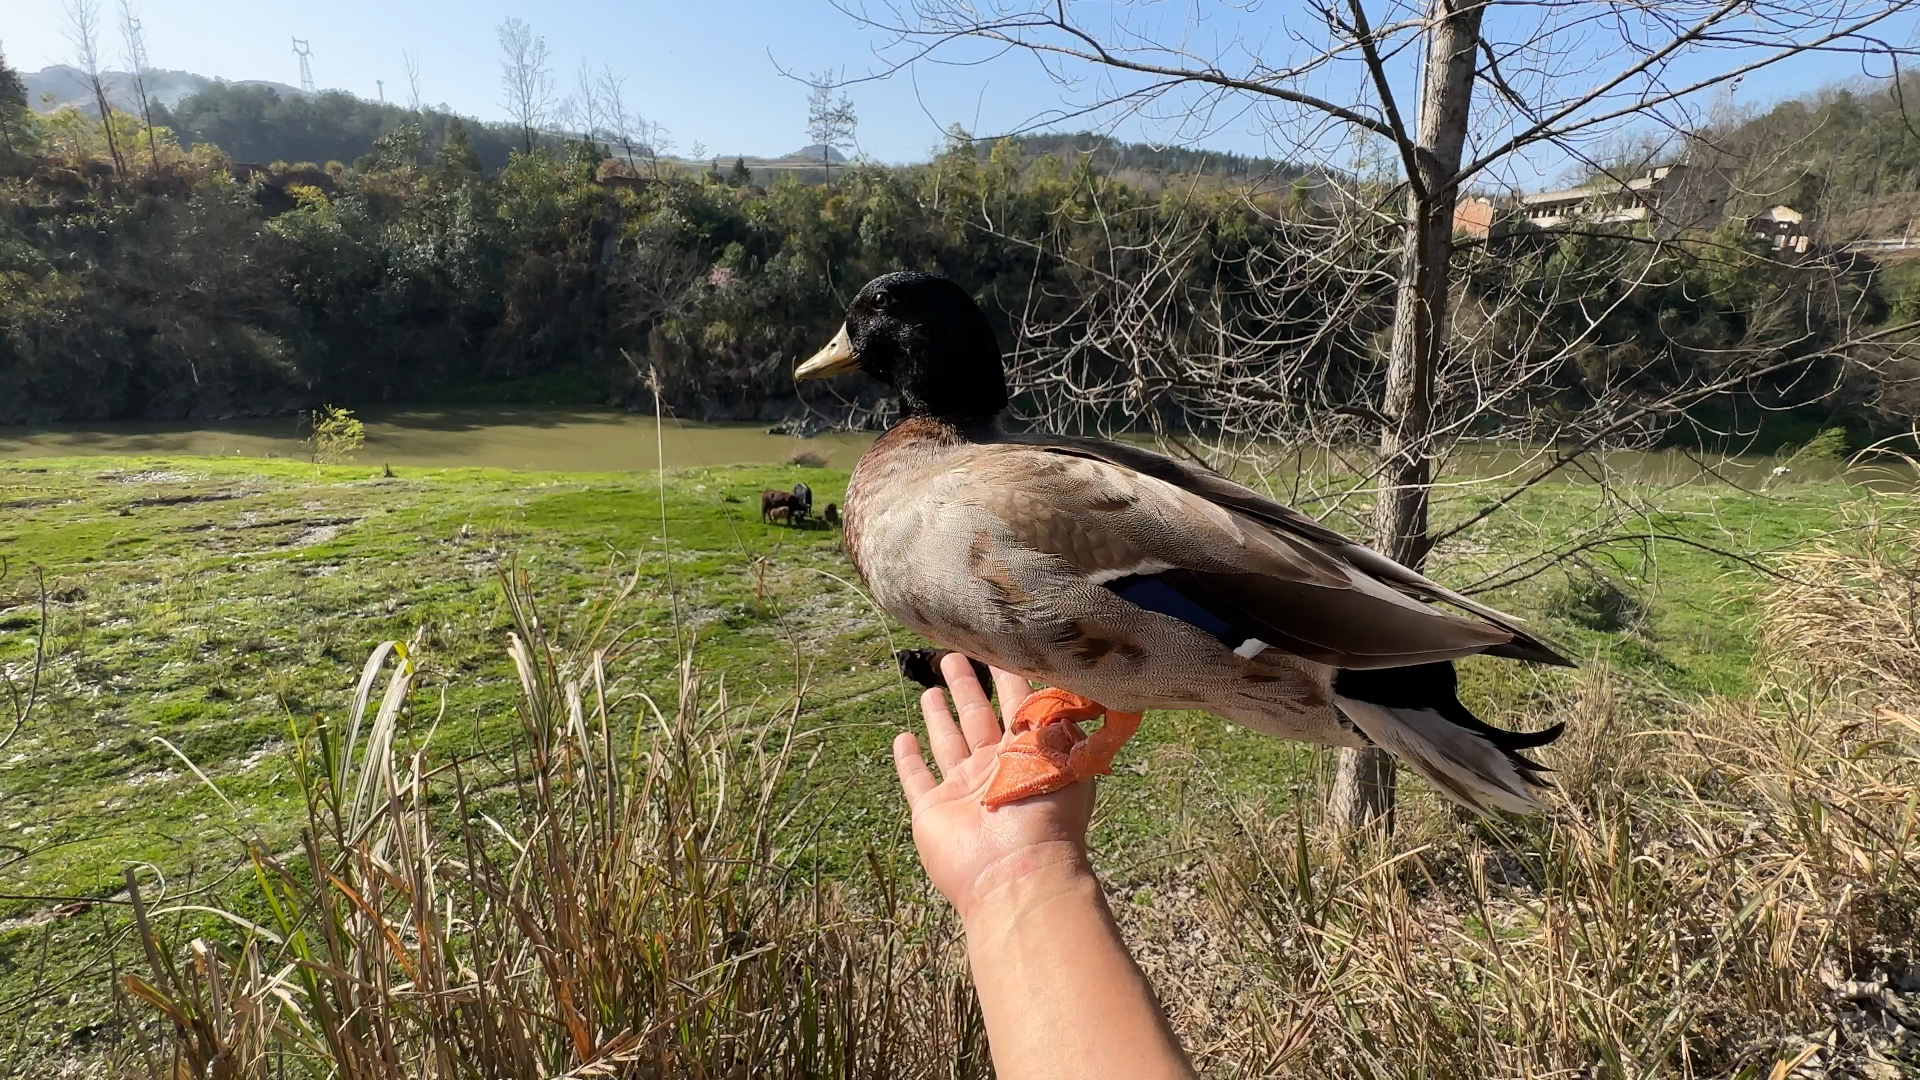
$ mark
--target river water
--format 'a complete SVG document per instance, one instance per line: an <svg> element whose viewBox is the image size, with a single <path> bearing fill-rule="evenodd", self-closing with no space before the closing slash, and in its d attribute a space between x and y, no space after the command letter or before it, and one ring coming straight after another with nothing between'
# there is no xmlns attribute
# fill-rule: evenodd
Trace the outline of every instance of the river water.
<svg viewBox="0 0 1920 1080"><path fill-rule="evenodd" d="M807 439L769 434L763 424L709 424L669 420L658 430L653 418L606 409L481 406L364 413L367 441L356 457L358 462L418 468L483 467L551 471L631 471L657 468L662 450L669 468L784 462L801 453L816 455L830 467L849 469L873 439L867 434L832 433ZM130 422L0 429L0 460L79 455L206 455L306 458L299 419L285 418L204 422ZM1607 454L1604 463L1614 473L1655 483L1685 483L1717 475L1745 486L1764 485L1780 459L1760 456L1702 457L1678 451ZM1493 480L1527 475L1539 466L1539 451L1467 450L1446 471L1454 476ZM1794 462L1793 479L1828 478L1840 471L1837 462ZM1911 481L1911 471L1901 468L1887 470L1890 480ZM1567 470L1564 479L1579 480L1578 470ZM1303 462L1310 470L1333 462Z"/></svg>
<svg viewBox="0 0 1920 1080"><path fill-rule="evenodd" d="M625 471L657 468L662 449L670 468L785 461L798 452L816 453L831 467L850 468L872 440L872 435L825 434L808 439L767 434L766 425L685 423L669 419L659 431L653 417L601 409L487 407L365 412L366 442L355 460L418 468L477 467L564 471ZM0 427L0 459L89 455L225 455L305 458L308 454L298 418L201 422L131 422L25 428Z"/></svg>

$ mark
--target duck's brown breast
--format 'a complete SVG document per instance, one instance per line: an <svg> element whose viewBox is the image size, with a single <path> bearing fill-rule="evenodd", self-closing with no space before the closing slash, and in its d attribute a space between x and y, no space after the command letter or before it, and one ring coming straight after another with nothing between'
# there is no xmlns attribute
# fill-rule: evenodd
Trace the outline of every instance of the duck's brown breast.
<svg viewBox="0 0 1920 1080"><path fill-rule="evenodd" d="M930 456L965 441L956 427L946 421L925 417L910 417L887 429L860 458L849 480L843 512L844 545L858 575L872 590L868 567L862 557L862 524L881 507L910 499Z"/></svg>

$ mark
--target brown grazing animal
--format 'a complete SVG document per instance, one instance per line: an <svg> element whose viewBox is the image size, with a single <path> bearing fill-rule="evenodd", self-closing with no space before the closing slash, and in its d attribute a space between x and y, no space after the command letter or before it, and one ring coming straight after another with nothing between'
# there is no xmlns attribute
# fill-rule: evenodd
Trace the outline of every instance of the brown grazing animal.
<svg viewBox="0 0 1920 1080"><path fill-rule="evenodd" d="M784 505L771 508L765 515L765 519L772 523L785 523L790 524L792 520L793 507Z"/></svg>
<svg viewBox="0 0 1920 1080"><path fill-rule="evenodd" d="M761 494L761 502L763 523L770 522L776 509L783 511L781 516L783 520L789 519L791 509L797 502L796 497L790 492L768 489L764 489Z"/></svg>
<svg viewBox="0 0 1920 1080"><path fill-rule="evenodd" d="M825 524L830 527L837 528L841 523L841 516L837 504L829 502L825 508L822 517Z"/></svg>

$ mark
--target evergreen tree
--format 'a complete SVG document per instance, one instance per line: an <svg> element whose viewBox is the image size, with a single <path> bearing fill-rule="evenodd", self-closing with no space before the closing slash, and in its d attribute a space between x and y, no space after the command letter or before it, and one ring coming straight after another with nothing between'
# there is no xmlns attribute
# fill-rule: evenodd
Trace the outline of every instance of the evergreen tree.
<svg viewBox="0 0 1920 1080"><path fill-rule="evenodd" d="M452 172L477 173L481 172L481 162L475 150L465 124L458 117L451 117L448 122L445 135L437 154L437 163L444 170Z"/></svg>
<svg viewBox="0 0 1920 1080"><path fill-rule="evenodd" d="M22 151L27 128L28 97L24 81L18 72L7 63L4 53L0 53L0 149L10 154Z"/></svg>
<svg viewBox="0 0 1920 1080"><path fill-rule="evenodd" d="M728 174L727 181L730 186L741 188L752 186L752 171L745 165L743 157L737 156Z"/></svg>
<svg viewBox="0 0 1920 1080"><path fill-rule="evenodd" d="M10 114L15 111L27 108L28 102L24 81L17 71L8 64L4 52L0 52L0 114Z"/></svg>

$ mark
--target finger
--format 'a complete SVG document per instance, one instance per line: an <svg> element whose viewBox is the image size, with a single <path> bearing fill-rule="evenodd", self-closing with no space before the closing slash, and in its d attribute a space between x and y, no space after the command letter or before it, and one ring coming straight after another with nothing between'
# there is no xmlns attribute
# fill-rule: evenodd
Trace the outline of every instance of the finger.
<svg viewBox="0 0 1920 1080"><path fill-rule="evenodd" d="M928 792L937 787L938 782L931 772L922 754L917 738L910 732L899 732L892 743L893 758L900 784L910 807L915 805Z"/></svg>
<svg viewBox="0 0 1920 1080"><path fill-rule="evenodd" d="M941 669L959 716L959 727L969 747L974 750L997 745L1001 737L1000 723L969 659L955 651L942 658Z"/></svg>
<svg viewBox="0 0 1920 1080"><path fill-rule="evenodd" d="M995 667L990 669L994 681L1001 712L1008 726L1011 726L1012 719L1023 702L1032 692L1031 684L1026 677Z"/></svg>
<svg viewBox="0 0 1920 1080"><path fill-rule="evenodd" d="M940 688L930 688L920 698L921 709L927 727L928 741L933 757L943 776L949 774L958 764L966 759L971 752L948 708L946 692Z"/></svg>

